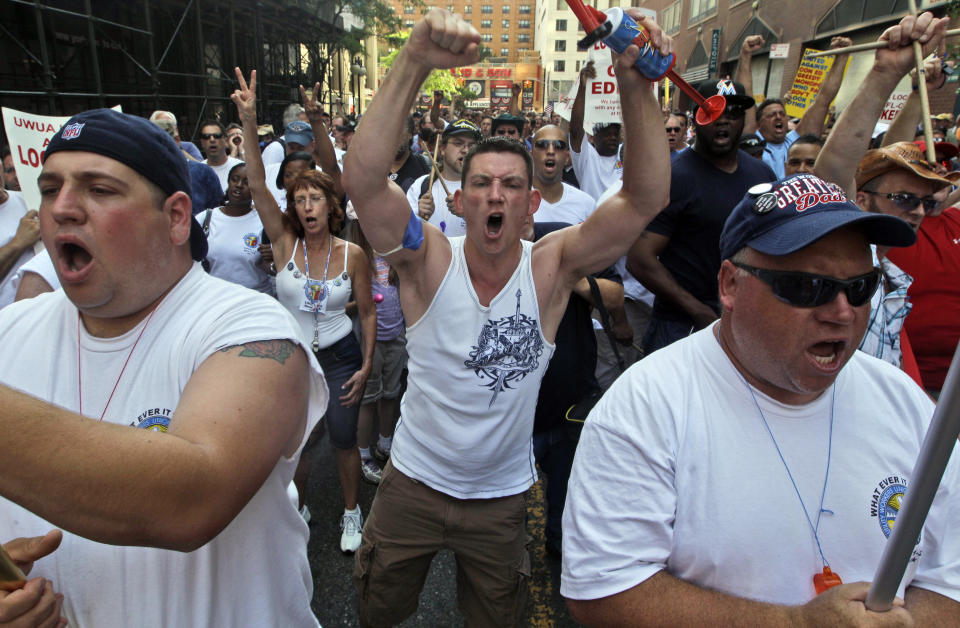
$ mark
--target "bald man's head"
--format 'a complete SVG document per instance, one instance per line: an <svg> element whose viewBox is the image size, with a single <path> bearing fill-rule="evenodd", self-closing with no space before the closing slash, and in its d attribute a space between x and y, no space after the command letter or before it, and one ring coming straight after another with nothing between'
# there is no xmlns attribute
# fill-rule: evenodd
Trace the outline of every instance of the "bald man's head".
<svg viewBox="0 0 960 628"><path fill-rule="evenodd" d="M534 168L534 187L541 185L554 185L561 181L565 165L569 156L566 134L556 125L547 125L542 127L534 134L531 154L533 158Z"/></svg>

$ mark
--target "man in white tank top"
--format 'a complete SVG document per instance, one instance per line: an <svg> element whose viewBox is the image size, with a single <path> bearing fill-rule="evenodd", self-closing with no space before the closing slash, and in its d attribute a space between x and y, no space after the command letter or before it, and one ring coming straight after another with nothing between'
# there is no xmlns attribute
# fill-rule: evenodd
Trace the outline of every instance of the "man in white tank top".
<svg viewBox="0 0 960 628"><path fill-rule="evenodd" d="M14 558L37 561L24 591L0 592L0 615L6 620L66 619L72 626L166 625L173 626L317 626L310 608L313 587L305 550L308 531L287 494L303 442L326 406L327 388L289 313L273 299L207 275L197 262L207 254L206 239L191 212L188 167L169 135L144 119L102 108L74 116L49 142L38 184L41 191L40 229L63 289L13 304L0 313L0 333L5 338L0 368L0 539L41 536L54 527L64 530L61 545L58 532ZM240 588L257 590L257 596L236 594ZM51 582L65 597L57 600Z"/></svg>
<svg viewBox="0 0 960 628"><path fill-rule="evenodd" d="M413 213L401 189L388 179L392 156L382 150L386 138L401 136L405 114L430 70L468 65L477 61L480 36L472 26L444 10L434 9L414 29L370 106L344 163L344 183L369 241L400 274L400 299L408 328L409 376L391 456L367 523L355 570L360 594L360 620L364 626L396 625L416 610L420 587L433 555L441 548L452 548L458 561L460 606L468 625L522 625L529 567L524 528L524 492L537 480L530 439L539 381L553 352L553 341L573 285L586 274L607 267L620 257L667 201L668 151L661 116L649 83L632 66L639 50L632 46L615 64L628 137L623 190L598 208L583 224L558 231L534 243L521 243L521 231L540 203L540 193L532 189L533 163L522 144L502 137L481 141L464 160L462 186L454 195L457 209L466 219L466 236L449 238ZM669 53L673 44L651 20L639 16L660 52Z"/></svg>

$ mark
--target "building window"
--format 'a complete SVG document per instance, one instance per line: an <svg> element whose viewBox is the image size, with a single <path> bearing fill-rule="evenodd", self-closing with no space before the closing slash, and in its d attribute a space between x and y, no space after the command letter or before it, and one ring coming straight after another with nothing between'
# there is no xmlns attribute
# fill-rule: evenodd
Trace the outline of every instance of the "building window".
<svg viewBox="0 0 960 628"><path fill-rule="evenodd" d="M464 6L464 13L467 14L471 14L472 12L472 5L468 4Z"/></svg>
<svg viewBox="0 0 960 628"><path fill-rule="evenodd" d="M521 28L530 28L530 20L526 20L522 19L518 21L518 27Z"/></svg>
<svg viewBox="0 0 960 628"><path fill-rule="evenodd" d="M510 12L510 5L508 4L504 4L501 8L502 14L509 14Z"/></svg>
<svg viewBox="0 0 960 628"><path fill-rule="evenodd" d="M481 10L482 13L487 14L491 14L493 11L493 6L491 5L482 5Z"/></svg>
<svg viewBox="0 0 960 628"><path fill-rule="evenodd" d="M674 34L678 32L680 28L682 16L682 10L683 0L678 0L662 11L660 23L665 33L670 34Z"/></svg>
<svg viewBox="0 0 960 628"><path fill-rule="evenodd" d="M555 30L558 31L567 31L567 19L556 19Z"/></svg>
<svg viewBox="0 0 960 628"><path fill-rule="evenodd" d="M517 35L518 42L523 43L528 43L532 40L531 39L529 34L522 33Z"/></svg>
<svg viewBox="0 0 960 628"><path fill-rule="evenodd" d="M503 29L509 29L510 27L510 20L508 19L503 19L501 24Z"/></svg>
<svg viewBox="0 0 960 628"><path fill-rule="evenodd" d="M455 12L455 8L454 5L450 4L448 4L447 7L448 12L452 13Z"/></svg>
<svg viewBox="0 0 960 628"><path fill-rule="evenodd" d="M691 5L689 21L690 25L704 20L716 14L717 12L717 0L691 0Z"/></svg>
<svg viewBox="0 0 960 628"><path fill-rule="evenodd" d="M481 41L484 42L488 42L486 43L492 42L492 35L488 33L483 33L485 34L481 34Z"/></svg>
<svg viewBox="0 0 960 628"><path fill-rule="evenodd" d="M413 20L405 20L404 23L404 27L412 29L413 28L415 24Z"/></svg>
<svg viewBox="0 0 960 628"><path fill-rule="evenodd" d="M405 5L404 8L404 14L414 14L415 10L414 6L410 5Z"/></svg>
<svg viewBox="0 0 960 628"><path fill-rule="evenodd" d="M582 62L581 60L577 60L575 64L575 70L578 74L579 73L581 69Z"/></svg>
<svg viewBox="0 0 960 628"><path fill-rule="evenodd" d="M491 28L492 26L492 20L488 19L481 19L481 28Z"/></svg>
<svg viewBox="0 0 960 628"><path fill-rule="evenodd" d="M563 60L555 60L554 63L554 71L557 72L564 72L565 70L565 61Z"/></svg>
<svg viewBox="0 0 960 628"><path fill-rule="evenodd" d="M555 41L554 51L559 52L566 52L566 40L559 39Z"/></svg>
<svg viewBox="0 0 960 628"><path fill-rule="evenodd" d="M569 9L568 5L566 4L566 0L557 0L556 5L556 10L560 11Z"/></svg>
<svg viewBox="0 0 960 628"><path fill-rule="evenodd" d="M503 47L500 50L500 56L501 56L505 57L509 55L509 48Z"/></svg>
<svg viewBox="0 0 960 628"><path fill-rule="evenodd" d="M505 33L501 35L501 41L504 43L509 43L510 39L510 38L509 34Z"/></svg>
<svg viewBox="0 0 960 628"><path fill-rule="evenodd" d="M526 4L526 5L523 4L518 6L518 12L521 14L530 14L531 12L531 5Z"/></svg>

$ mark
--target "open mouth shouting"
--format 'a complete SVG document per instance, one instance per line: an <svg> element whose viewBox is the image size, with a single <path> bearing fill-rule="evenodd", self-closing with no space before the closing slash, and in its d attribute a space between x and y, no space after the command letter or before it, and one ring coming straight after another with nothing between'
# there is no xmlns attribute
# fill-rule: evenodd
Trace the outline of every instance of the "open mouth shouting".
<svg viewBox="0 0 960 628"><path fill-rule="evenodd" d="M837 371L840 367L841 358L843 354L846 343L843 341L825 341L814 344L807 349L807 353L814 365L820 370L828 373Z"/></svg>
<svg viewBox="0 0 960 628"><path fill-rule="evenodd" d="M64 239L56 242L55 246L58 259L58 265L62 282L71 283L82 281L89 273L92 267L93 259L92 254L80 243L74 239Z"/></svg>
<svg viewBox="0 0 960 628"><path fill-rule="evenodd" d="M488 216L485 232L488 237L495 238L501 234L503 225L503 213L497 212Z"/></svg>

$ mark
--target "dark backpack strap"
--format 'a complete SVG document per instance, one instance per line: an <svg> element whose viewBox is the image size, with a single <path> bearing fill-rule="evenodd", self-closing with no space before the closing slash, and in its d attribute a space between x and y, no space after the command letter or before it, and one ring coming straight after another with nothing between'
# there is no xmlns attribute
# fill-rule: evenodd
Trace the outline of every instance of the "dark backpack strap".
<svg viewBox="0 0 960 628"><path fill-rule="evenodd" d="M599 311L601 318L601 324L610 344L621 372L626 371L626 365L620 353L617 342L613 335L609 317L609 313L603 303L599 288L595 278L588 274L586 278L589 284L595 308Z"/></svg>
<svg viewBox="0 0 960 628"><path fill-rule="evenodd" d="M418 198L422 198L430 189L430 179L429 174L425 175L421 185L421 189Z"/></svg>

